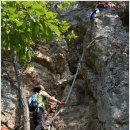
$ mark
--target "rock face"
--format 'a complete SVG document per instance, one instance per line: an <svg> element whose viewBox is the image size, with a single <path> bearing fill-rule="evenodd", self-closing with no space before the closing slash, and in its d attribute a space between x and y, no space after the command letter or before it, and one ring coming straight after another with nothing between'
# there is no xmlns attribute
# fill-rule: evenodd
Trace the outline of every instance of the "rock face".
<svg viewBox="0 0 130 130"><path fill-rule="evenodd" d="M66 81L67 78L70 73L67 61L66 62L66 57L67 53L66 52L66 47L64 50L62 47L53 45L44 45L44 47L42 48L39 46L35 51L35 57L32 62L30 67L27 68L24 74L24 78L25 86L27 89L27 94L31 95L30 94L30 93L32 90L33 86L40 82L41 84L45 84L44 85L47 90L47 91L51 91L51 94L56 96L61 97L61 94L59 93L63 93L62 86L64 87L66 85L62 85L62 82ZM57 91L55 90L56 86L58 88Z"/></svg>
<svg viewBox="0 0 130 130"><path fill-rule="evenodd" d="M123 11L111 9L109 10L105 10L99 13L94 15L94 19L90 22L87 22L86 17L88 8L86 7L88 4L92 5L96 3L92 2L86 3L88 2L78 2L70 8L65 12L60 12L60 18L67 20L70 24L70 32L73 28L76 32L79 37L75 39L72 44L67 44L66 40L61 43L47 44L38 44L34 47L35 51L35 56L31 64L24 73L23 77L25 85L27 97L32 94L32 89L34 85L40 82L45 85L45 87L50 94L51 95L55 96L60 100L65 101L69 91L80 59L83 51L83 58L81 61L80 71L79 72L71 94L69 99L67 103L64 108L63 112L59 114L55 121L53 130L123 130L128 130L128 123L129 125L128 116L128 101L129 95L128 90L128 74L129 68L128 63L129 50L128 45L129 41L128 22L128 14L124 13ZM8 72L10 79L8 77L3 71L2 74L2 95L2 126L4 126L9 130L14 130L18 125L19 114L18 93L17 87L12 84L16 84L16 80L14 77L13 70L9 67ZM46 122L47 126L48 125L52 116L51 114ZM55 10L55 6L53 9ZM33 129L31 126L31 130Z"/></svg>
<svg viewBox="0 0 130 130"><path fill-rule="evenodd" d="M14 130L18 126L20 122L19 121L20 117L20 113L19 113L20 111L19 104L18 91L15 85L14 87L13 85L10 81L8 75L6 73L2 73L2 76L1 81L2 79L1 86L1 120L2 126L3 126L8 130Z"/></svg>
<svg viewBox="0 0 130 130"><path fill-rule="evenodd" d="M73 91L69 100L68 107L65 107L65 110L56 122L56 129L59 130L67 130L65 129L72 130L70 129L79 130L128 130L129 126L129 118L128 107L129 109L128 103L129 91L128 93L129 87L128 81L129 73L128 75L129 67L128 57L129 55L129 40L128 25L124 26L122 18L118 16L119 12L113 9L108 10L104 10L104 11L94 15L94 19L89 23L90 27L88 28L85 37L84 35L83 46L84 50L83 54L84 56L81 65L80 73L78 78L76 81ZM64 92L64 97L68 93L70 86L67 86ZM81 116L83 111L84 115L85 116ZM71 19L72 19L73 14L72 12ZM73 15L77 15L77 18L79 13ZM83 20L82 24L85 22ZM92 45L90 43L93 41ZM85 104L85 109L83 108ZM89 116L86 114L89 113Z"/></svg>
<svg viewBox="0 0 130 130"><path fill-rule="evenodd" d="M129 106L128 105L129 100L128 99L129 95L128 88L128 76L129 65L128 60L129 52L128 48L129 44L129 37L128 33L125 28L123 26L119 16L118 15L115 11L115 10L110 9L112 10L107 10L95 15L91 30L91 36L94 40L95 38L94 45L84 50L84 63L82 63L81 73L82 77L84 77L88 87L91 91L93 94L93 96L96 100L96 105L98 118L101 123L101 130L105 129L106 130L110 130L108 129L115 130L127 130L128 128L128 114L129 116L128 110ZM90 43L89 39L86 33L86 38L84 42L85 47L86 46Z"/></svg>

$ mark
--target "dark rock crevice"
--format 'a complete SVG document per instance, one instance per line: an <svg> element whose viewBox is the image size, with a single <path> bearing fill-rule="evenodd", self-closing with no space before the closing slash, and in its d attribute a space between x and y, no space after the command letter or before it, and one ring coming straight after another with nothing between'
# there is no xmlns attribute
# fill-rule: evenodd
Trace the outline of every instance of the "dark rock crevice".
<svg viewBox="0 0 130 130"><path fill-rule="evenodd" d="M86 32L86 28L85 28L81 25L80 24L78 28L76 25L75 29L72 27L73 30L75 30L76 34L78 37L75 39L74 40L72 43L68 44L68 58L69 56L68 60L69 68L71 73L74 74L76 73L78 63L79 63L81 55L82 55L83 50L83 46L82 46L83 44L84 36Z"/></svg>
<svg viewBox="0 0 130 130"><path fill-rule="evenodd" d="M118 14L122 22L122 25L127 27L128 28L127 31L130 31L128 30L129 28L128 29L129 23L129 8L128 7L125 9L123 9L118 12Z"/></svg>

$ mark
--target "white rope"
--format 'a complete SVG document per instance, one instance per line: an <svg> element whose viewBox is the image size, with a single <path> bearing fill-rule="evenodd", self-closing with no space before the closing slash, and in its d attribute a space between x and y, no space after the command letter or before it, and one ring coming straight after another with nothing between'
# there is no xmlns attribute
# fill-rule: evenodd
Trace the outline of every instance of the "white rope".
<svg viewBox="0 0 130 130"><path fill-rule="evenodd" d="M65 101L65 105L67 103L71 93L76 79L80 68L81 62L83 58L83 54L84 54L83 52L80 60L78 64L77 70L72 83L70 90L67 97ZM93 41L89 43L89 44L86 48L86 49L90 47L90 45L96 40L94 39Z"/></svg>
<svg viewBox="0 0 130 130"><path fill-rule="evenodd" d="M80 63L79 63L76 73L74 77L74 79L72 83L72 85L69 92L67 97L65 101L65 104L67 104L69 98L71 93L74 86L74 84L78 74L80 66ZM82 59L82 58L81 57L81 59Z"/></svg>
<svg viewBox="0 0 130 130"><path fill-rule="evenodd" d="M75 81L77 77L80 67L82 59L83 59L83 54L85 53L82 53L82 56L79 63L78 64L77 70L72 83L70 90L67 97L65 101L65 104L67 104L69 98L71 93L74 86ZM51 130L51 125L53 121L54 121L58 114L64 110L63 108L60 108L55 114L51 121L49 126L48 129L49 130ZM86 48L86 49L90 47L90 46L95 40L95 39L91 42L90 43Z"/></svg>
<svg viewBox="0 0 130 130"><path fill-rule="evenodd" d="M80 66L80 62L79 61L78 67L76 73L74 77L74 79L71 86L70 90L67 97L65 101L65 104L67 104L69 98L71 93L76 79L79 71ZM60 108L57 112L52 119L50 124L52 124L53 120L54 121L58 114L64 110L63 108ZM49 124L48 130L51 130L51 126ZM81 61L83 57L83 53L82 56L80 60Z"/></svg>

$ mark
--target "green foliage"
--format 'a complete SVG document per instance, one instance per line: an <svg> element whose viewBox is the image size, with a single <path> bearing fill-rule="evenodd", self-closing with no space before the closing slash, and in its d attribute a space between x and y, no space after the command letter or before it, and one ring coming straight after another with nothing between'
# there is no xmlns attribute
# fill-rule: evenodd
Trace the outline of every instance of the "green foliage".
<svg viewBox="0 0 130 130"><path fill-rule="evenodd" d="M68 39L68 40L70 44L72 40L78 37L73 30L69 33L71 34L68 34L66 38Z"/></svg>
<svg viewBox="0 0 130 130"><path fill-rule="evenodd" d="M58 8L63 10L66 11L69 7L75 3L75 1L64 1L56 7L58 7Z"/></svg>
<svg viewBox="0 0 130 130"><path fill-rule="evenodd" d="M24 64L31 60L31 58L33 55L32 46L36 40L42 39L43 41L47 42L47 41L51 42L54 37L57 39L61 39L64 38L63 33L67 31L69 27L68 23L65 21L61 21L57 19L57 14L49 10L47 2L43 1L3 1L2 4L1 24L1 30L2 34L1 39L2 37L2 49L6 50L10 50L12 53L16 50L19 60L20 64Z"/></svg>

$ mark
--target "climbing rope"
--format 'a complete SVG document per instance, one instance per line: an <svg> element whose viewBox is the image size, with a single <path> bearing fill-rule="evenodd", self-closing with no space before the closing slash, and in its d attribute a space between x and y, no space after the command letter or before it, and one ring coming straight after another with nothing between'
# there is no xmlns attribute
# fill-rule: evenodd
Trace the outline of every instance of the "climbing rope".
<svg viewBox="0 0 130 130"><path fill-rule="evenodd" d="M74 79L71 86L70 90L67 97L65 101L65 104L67 104L69 98L71 93L76 79L79 71L80 66L80 62L79 62L78 67L76 73L74 77ZM50 124L48 128L48 130L51 130L51 125L59 113L63 111L65 109L61 108L60 108L58 112L57 110L57 114L56 112L54 116L52 119ZM83 53L82 56L80 60L81 62L82 57L83 59Z"/></svg>
<svg viewBox="0 0 130 130"><path fill-rule="evenodd" d="M74 86L75 81L77 77L80 67L82 59L83 59L84 54L83 52L80 60L78 64L78 65L75 76L74 77L72 84L70 88L69 92L65 101L65 104L67 104L69 98L71 93ZM64 109L62 108L60 108L55 114L50 123L50 126L49 124L48 130L51 130L52 125L54 121L60 112L63 112ZM91 45L92 47L92 44L95 40L96 39L92 40L86 48L86 49L90 47Z"/></svg>

